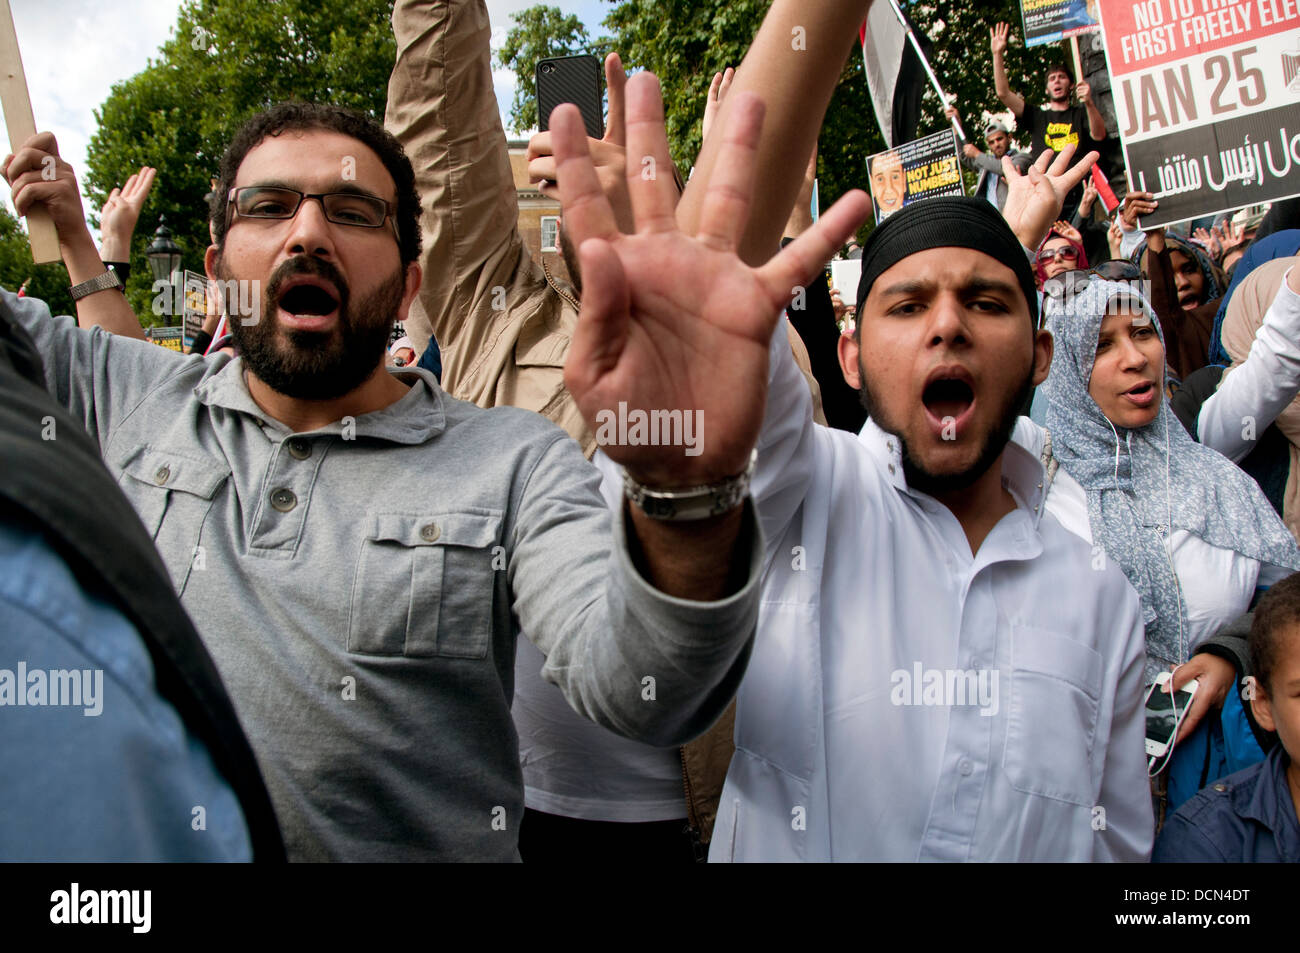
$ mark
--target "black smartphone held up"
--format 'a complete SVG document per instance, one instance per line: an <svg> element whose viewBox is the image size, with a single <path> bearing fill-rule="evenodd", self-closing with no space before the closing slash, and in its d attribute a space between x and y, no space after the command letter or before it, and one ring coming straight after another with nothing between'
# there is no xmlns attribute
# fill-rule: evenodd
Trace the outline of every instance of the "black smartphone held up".
<svg viewBox="0 0 1300 953"><path fill-rule="evenodd" d="M579 107L587 133L590 138L601 139L604 134L604 128L601 86L601 64L596 57L588 55L539 59L535 69L535 75L540 131L548 131L551 112L561 103L573 103Z"/></svg>

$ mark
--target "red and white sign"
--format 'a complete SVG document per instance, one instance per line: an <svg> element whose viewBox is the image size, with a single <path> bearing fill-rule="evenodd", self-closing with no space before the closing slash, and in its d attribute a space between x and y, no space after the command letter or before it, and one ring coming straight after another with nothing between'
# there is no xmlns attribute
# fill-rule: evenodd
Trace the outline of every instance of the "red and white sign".
<svg viewBox="0 0 1300 953"><path fill-rule="evenodd" d="M1159 210L1141 224L1147 228L1300 194L1300 0L1100 0L1102 26L1118 122L1132 188L1156 193Z"/></svg>

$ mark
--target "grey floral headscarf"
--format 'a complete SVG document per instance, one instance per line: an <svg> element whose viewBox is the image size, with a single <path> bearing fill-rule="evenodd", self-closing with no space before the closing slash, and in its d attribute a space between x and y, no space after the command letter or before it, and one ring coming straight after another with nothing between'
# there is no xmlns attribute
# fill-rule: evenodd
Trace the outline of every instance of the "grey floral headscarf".
<svg viewBox="0 0 1300 953"><path fill-rule="evenodd" d="M1051 369L1043 388L1048 405L1046 421L1058 463L1085 489L1092 537L1121 568L1140 595L1146 628L1147 676L1189 660L1188 622L1164 540L1175 530L1183 529L1211 544L1271 564L1300 570L1300 549L1255 482L1223 455L1194 441L1178 422L1162 397L1159 414L1149 425L1134 429L1115 428L1088 392L1101 325L1109 304L1117 298L1147 315L1163 342L1163 335L1148 300L1132 284L1093 277L1071 297L1047 301L1056 346Z"/></svg>

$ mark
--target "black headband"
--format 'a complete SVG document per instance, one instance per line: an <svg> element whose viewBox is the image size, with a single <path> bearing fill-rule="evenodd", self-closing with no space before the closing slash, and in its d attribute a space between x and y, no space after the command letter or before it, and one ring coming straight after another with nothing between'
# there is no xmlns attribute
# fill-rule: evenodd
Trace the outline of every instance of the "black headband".
<svg viewBox="0 0 1300 953"><path fill-rule="evenodd" d="M997 210L986 199L970 197L940 197L924 200L907 206L885 219L870 235L863 249L861 277L857 292L857 321L860 325L864 318L863 306L873 283L885 271L903 259L919 252L942 247L959 247L977 250L1004 264L1014 272L1026 299L1034 326L1038 323L1038 299L1034 274L1023 246Z"/></svg>

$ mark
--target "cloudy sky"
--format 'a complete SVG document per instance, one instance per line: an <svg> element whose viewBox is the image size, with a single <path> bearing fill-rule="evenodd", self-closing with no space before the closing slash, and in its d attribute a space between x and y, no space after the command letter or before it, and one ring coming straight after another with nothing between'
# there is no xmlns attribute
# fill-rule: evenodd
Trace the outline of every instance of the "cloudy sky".
<svg viewBox="0 0 1300 953"><path fill-rule="evenodd" d="M94 111L105 101L113 84L142 70L172 32L181 0L10 0L38 129L54 131L62 153L78 172L85 166L86 147L95 129ZM493 31L493 49L499 48L510 25L510 15L541 0L487 0ZM594 35L603 32L599 25L609 6L599 0L546 0L566 11L576 13ZM495 73L497 98L504 118L513 94L514 76L508 70ZM0 202L12 211L8 190L0 179Z"/></svg>

